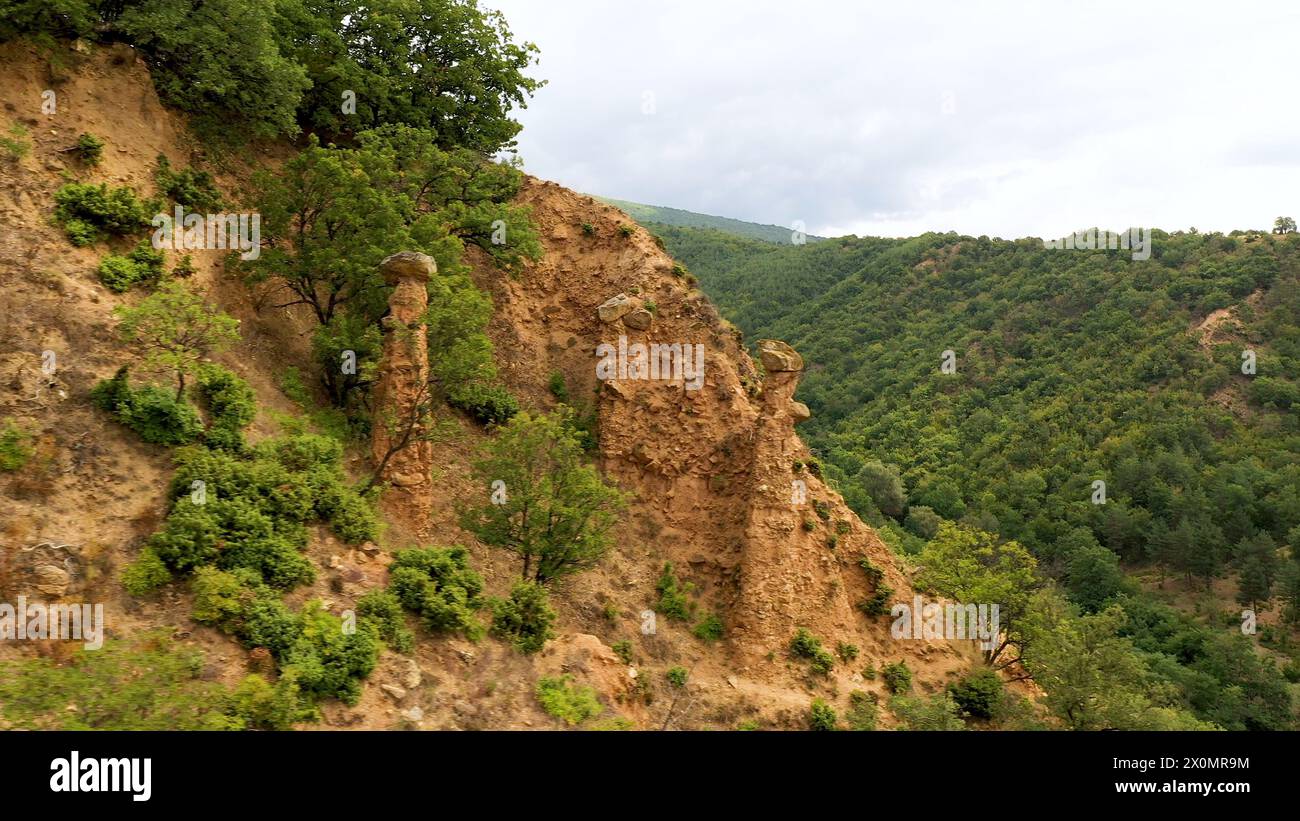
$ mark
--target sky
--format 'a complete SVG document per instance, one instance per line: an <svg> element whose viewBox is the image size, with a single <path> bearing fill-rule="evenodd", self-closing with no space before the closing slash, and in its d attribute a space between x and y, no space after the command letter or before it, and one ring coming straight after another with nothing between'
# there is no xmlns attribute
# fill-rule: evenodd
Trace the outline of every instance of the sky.
<svg viewBox="0 0 1300 821"><path fill-rule="evenodd" d="M1005 237L1058 237L1084 227L1220 230L1270 228L1278 215L1300 215L1300 106L1296 89L1300 57L1300 4L1285 2L1008 2L764 0L480 0L504 14L516 39L535 42L542 53L532 75L548 82L518 116L524 127L517 145L528 172L582 192L803 229L814 235L906 236L932 230Z"/></svg>

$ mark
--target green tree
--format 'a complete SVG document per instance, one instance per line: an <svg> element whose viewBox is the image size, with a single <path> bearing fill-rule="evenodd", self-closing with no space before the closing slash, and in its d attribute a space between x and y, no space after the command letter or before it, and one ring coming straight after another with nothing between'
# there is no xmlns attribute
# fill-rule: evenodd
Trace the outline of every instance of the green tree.
<svg viewBox="0 0 1300 821"><path fill-rule="evenodd" d="M239 321L210 305L200 295L193 293L183 282L169 281L135 307L120 306L114 310L120 321L117 332L137 353L146 367L174 371L177 379L176 401L183 399L187 375L196 373L205 358L240 341Z"/></svg>
<svg viewBox="0 0 1300 821"><path fill-rule="evenodd" d="M484 447L485 456L474 464L474 473L486 489L492 488L504 494L463 512L462 524L487 544L514 552L522 559L521 578L542 583L595 565L613 545L610 533L626 503L623 493L605 483L595 468L582 463L583 448L566 409L543 415L520 413L498 431Z"/></svg>
<svg viewBox="0 0 1300 821"><path fill-rule="evenodd" d="M1272 596L1273 587L1278 573L1278 562L1276 552L1276 544L1267 533L1259 533L1242 541L1237 548L1237 558L1239 569L1237 601L1256 610L1260 602L1267 603Z"/></svg>
<svg viewBox="0 0 1300 821"><path fill-rule="evenodd" d="M463 146L488 155L510 146L521 125L509 116L513 106L525 107L529 96L543 84L523 74L536 60L537 48L530 43L516 44L501 13L480 9L476 0L279 0L275 6L275 29L282 51L304 67L312 85L301 100L299 115L304 127L345 136L390 122L432 129L441 148ZM347 91L355 94L355 113L346 113L342 107Z"/></svg>
<svg viewBox="0 0 1300 821"><path fill-rule="evenodd" d="M989 664L996 663L1007 647L1018 643L1020 622L1026 612L1033 592L1040 583L1036 574L1037 561L1016 541L1000 542L994 535L945 523L917 559L922 568L918 578L919 584L963 604L998 604L1002 637L994 639L995 647L985 652Z"/></svg>

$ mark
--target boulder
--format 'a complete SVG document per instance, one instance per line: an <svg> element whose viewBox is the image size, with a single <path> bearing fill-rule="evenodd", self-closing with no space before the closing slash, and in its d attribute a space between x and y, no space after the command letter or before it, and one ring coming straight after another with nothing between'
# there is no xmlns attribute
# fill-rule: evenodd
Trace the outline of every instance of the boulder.
<svg viewBox="0 0 1300 821"><path fill-rule="evenodd" d="M636 330L645 330L651 327L654 318L652 313L644 308L639 308L630 312L623 317L623 323L629 328Z"/></svg>
<svg viewBox="0 0 1300 821"><path fill-rule="evenodd" d="M784 342L776 340L759 340L759 347L760 356L764 369L770 373L775 372L794 372L803 370L803 359L791 346Z"/></svg>
<svg viewBox="0 0 1300 821"><path fill-rule="evenodd" d="M790 409L790 413L796 425L811 418L811 412L805 403L795 401L791 403Z"/></svg>
<svg viewBox="0 0 1300 821"><path fill-rule="evenodd" d="M54 565L45 564L37 566L34 570L35 582L34 586L36 590L43 594L54 597L61 597L66 593L71 580L69 574L61 568Z"/></svg>
<svg viewBox="0 0 1300 821"><path fill-rule="evenodd" d="M626 294L621 293L598 306L598 316L604 323L611 323L623 317L635 309L633 302Z"/></svg>

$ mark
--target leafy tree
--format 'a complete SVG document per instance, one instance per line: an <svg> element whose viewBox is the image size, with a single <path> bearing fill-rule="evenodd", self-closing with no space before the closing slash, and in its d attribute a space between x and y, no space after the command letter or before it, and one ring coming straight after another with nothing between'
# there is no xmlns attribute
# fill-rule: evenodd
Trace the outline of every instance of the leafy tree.
<svg viewBox="0 0 1300 821"><path fill-rule="evenodd" d="M281 134L296 135L295 108L310 83L302 66L281 54L266 7L255 0L128 0L112 28L138 48L148 65L161 100L198 116L205 128L213 133L228 129L232 114L251 136L268 138Z"/></svg>
<svg viewBox="0 0 1300 821"><path fill-rule="evenodd" d="M469 508L462 515L463 526L489 545L503 548L521 557L521 578L542 583L590 567L600 560L612 546L610 532L626 502L623 493L605 483L595 469L582 463L582 446L571 424L571 415L563 410L547 415L520 414L499 429L484 447L484 456L474 464L474 474L486 487L497 481L504 482L505 498L500 504L488 499L482 506Z"/></svg>
<svg viewBox="0 0 1300 821"><path fill-rule="evenodd" d="M281 0L275 7L274 24L281 51L305 67L311 86L301 100L299 116L306 128L337 134L353 134L388 122L432 129L439 147L463 146L489 155L511 145L521 126L509 116L512 106L522 106L541 83L523 74L536 59L537 49L530 43L516 44L501 13L480 9L474 0L384 0L362 3L351 0ZM344 113L341 104L347 91L355 94L355 114Z"/></svg>
<svg viewBox="0 0 1300 821"><path fill-rule="evenodd" d="M961 603L980 604L998 604L1000 626L1005 634L994 648L985 652L989 663L995 663L1006 648L1017 641L1019 623L1026 613L1031 595L1039 583L1035 571L1038 562L1015 541L1001 542L992 534L969 530L950 524L943 524L934 539L927 543L918 560L923 567L918 581L924 586Z"/></svg>
<svg viewBox="0 0 1300 821"><path fill-rule="evenodd" d="M118 334L136 351L146 368L173 370L177 380L176 402L180 402L184 394L187 376L197 372L203 359L239 341L239 322L210 305L181 282L172 281L166 283L135 307L120 306L114 310L119 318Z"/></svg>
<svg viewBox="0 0 1300 821"><path fill-rule="evenodd" d="M1279 217L1275 220L1273 232L1279 234L1295 233L1296 229L1296 221L1290 217Z"/></svg>

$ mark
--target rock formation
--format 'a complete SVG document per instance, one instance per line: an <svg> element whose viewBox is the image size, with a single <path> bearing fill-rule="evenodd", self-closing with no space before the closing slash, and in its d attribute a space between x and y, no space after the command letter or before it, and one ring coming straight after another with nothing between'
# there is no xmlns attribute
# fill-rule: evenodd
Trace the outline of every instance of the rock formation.
<svg viewBox="0 0 1300 821"><path fill-rule="evenodd" d="M432 447L425 437L429 402L429 372L426 328L422 320L427 307L427 283L437 268L431 257L417 252L401 252L383 259L380 272L393 290L389 298L389 314L384 319L384 344L373 396L372 455L378 472L377 481L389 482L393 486L387 501L405 517L421 526L428 521L433 504L431 479Z"/></svg>

